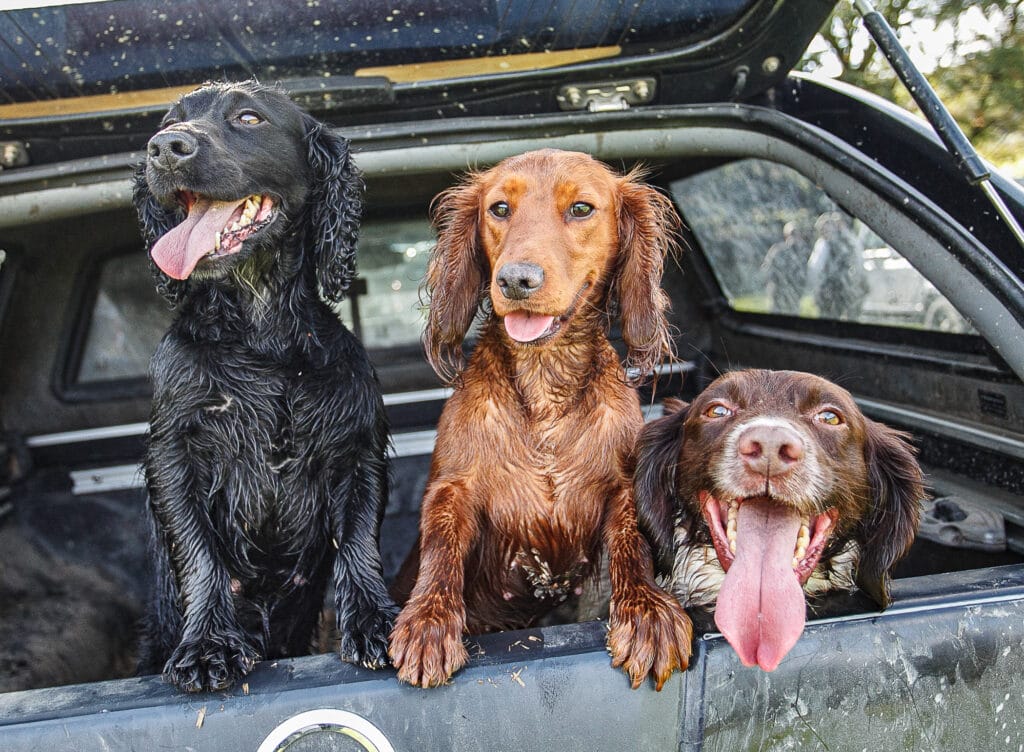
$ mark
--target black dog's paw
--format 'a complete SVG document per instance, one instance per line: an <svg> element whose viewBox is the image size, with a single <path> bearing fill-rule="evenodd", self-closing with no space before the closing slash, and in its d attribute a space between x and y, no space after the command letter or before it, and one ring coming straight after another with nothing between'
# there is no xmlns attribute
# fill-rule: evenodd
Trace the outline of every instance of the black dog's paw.
<svg viewBox="0 0 1024 752"><path fill-rule="evenodd" d="M183 692L219 691L228 688L237 680L251 671L259 657L258 653L238 635L225 635L211 634L202 639L181 643L174 651L164 667L164 677Z"/></svg>
<svg viewBox="0 0 1024 752"><path fill-rule="evenodd" d="M378 669L389 665L388 650L388 641L396 620L399 609L393 605L379 607L376 611L358 615L351 619L348 624L339 624L339 652L342 659L347 662L359 664L372 669Z"/></svg>

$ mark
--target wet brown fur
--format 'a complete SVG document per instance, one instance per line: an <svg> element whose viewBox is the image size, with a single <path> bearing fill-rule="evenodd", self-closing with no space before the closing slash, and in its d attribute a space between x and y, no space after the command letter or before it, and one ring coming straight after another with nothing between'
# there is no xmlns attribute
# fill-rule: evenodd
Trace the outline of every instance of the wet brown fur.
<svg viewBox="0 0 1024 752"><path fill-rule="evenodd" d="M408 600L392 633L391 656L402 680L422 687L442 684L468 660L462 634L530 626L593 573L603 545L607 547L612 588L609 645L614 665L625 667L635 688L652 672L659 690L674 668L686 668L690 651L691 623L677 603L655 585L649 548L639 533L628 472L634 439L643 424L638 399L607 337L608 320L617 312L629 352L626 361L644 375L670 350L660 276L677 219L669 200L631 174L621 177L587 155L547 150L512 158L439 195L433 216L440 236L426 274L430 308L425 343L430 363L456 386L442 416L422 512L420 538L398 578L396 597ZM566 318L560 330L543 343L518 343L507 334L501 318L515 309ZM527 261L544 267L544 285L526 300L508 300L498 288L496 271L509 261ZM487 313L470 363L462 362L461 342L481 306ZM594 205L593 215L584 220L570 216L569 207L580 200ZM509 218L497 218L487 210L499 200L510 204Z"/></svg>

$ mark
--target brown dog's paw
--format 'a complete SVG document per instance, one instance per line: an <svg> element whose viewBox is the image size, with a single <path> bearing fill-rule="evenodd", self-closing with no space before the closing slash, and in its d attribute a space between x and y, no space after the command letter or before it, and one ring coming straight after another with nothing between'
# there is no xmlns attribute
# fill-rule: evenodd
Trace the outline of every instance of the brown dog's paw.
<svg viewBox="0 0 1024 752"><path fill-rule="evenodd" d="M398 670L398 680L420 687L433 687L442 685L468 661L468 654L462 641L464 619L460 615L418 604L414 598L399 615L392 633L389 651L392 663Z"/></svg>
<svg viewBox="0 0 1024 752"><path fill-rule="evenodd" d="M692 622L678 602L663 591L652 587L631 592L628 597L613 600L611 606L610 627L607 639L613 667L622 667L630 677L632 688L637 689L649 673L653 675L656 690L660 690L674 669L686 670L691 652Z"/></svg>

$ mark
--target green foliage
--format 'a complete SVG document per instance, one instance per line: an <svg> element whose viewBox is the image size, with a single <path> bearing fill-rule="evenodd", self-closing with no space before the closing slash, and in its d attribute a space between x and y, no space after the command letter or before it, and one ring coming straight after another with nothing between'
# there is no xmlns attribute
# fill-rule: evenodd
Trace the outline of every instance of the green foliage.
<svg viewBox="0 0 1024 752"><path fill-rule="evenodd" d="M1024 176L1024 43L1024 0L876 0L875 6L918 60L932 60L931 66L924 70L930 82L982 155L1011 174ZM915 110L915 105L867 34L850 2L840 2L819 33L820 44L802 60L801 69L809 72L840 68L839 78Z"/></svg>

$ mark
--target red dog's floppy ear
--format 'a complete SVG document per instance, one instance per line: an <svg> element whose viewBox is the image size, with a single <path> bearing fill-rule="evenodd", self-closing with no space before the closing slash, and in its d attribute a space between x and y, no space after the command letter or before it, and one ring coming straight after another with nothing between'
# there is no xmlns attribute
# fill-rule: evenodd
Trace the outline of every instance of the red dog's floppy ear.
<svg viewBox="0 0 1024 752"><path fill-rule="evenodd" d="M636 447L636 465L634 475L634 492L639 529L649 541L658 574L671 573L674 557L674 532L678 491L677 470L684 437L683 426L689 406L677 400L669 399L665 401L666 415L646 424L639 435Z"/></svg>
<svg viewBox="0 0 1024 752"><path fill-rule="evenodd" d="M661 286L665 256L679 247L676 238L680 220L670 199L642 181L643 171L638 167L620 179L619 194L621 203L619 214L620 255L613 283L613 299L617 300L623 337L628 349L626 367L633 383L643 382L658 362L673 351L666 315L668 299Z"/></svg>
<svg viewBox="0 0 1024 752"><path fill-rule="evenodd" d="M428 361L441 378L450 383L458 376L465 364L461 344L476 315L482 298L486 272L482 258L479 239L480 185L478 174L469 174L463 183L441 192L434 200L431 210L432 221L438 232L438 241L431 254L426 274L425 287L429 305L428 320L424 335L424 344Z"/></svg>
<svg viewBox="0 0 1024 752"><path fill-rule="evenodd" d="M865 457L868 469L871 510L861 522L857 535L862 550L856 578L858 586L883 608L889 607L892 601L889 590L891 569L908 551L914 540L919 524L920 502L925 496L922 473L909 442L909 435L867 419L866 424Z"/></svg>

